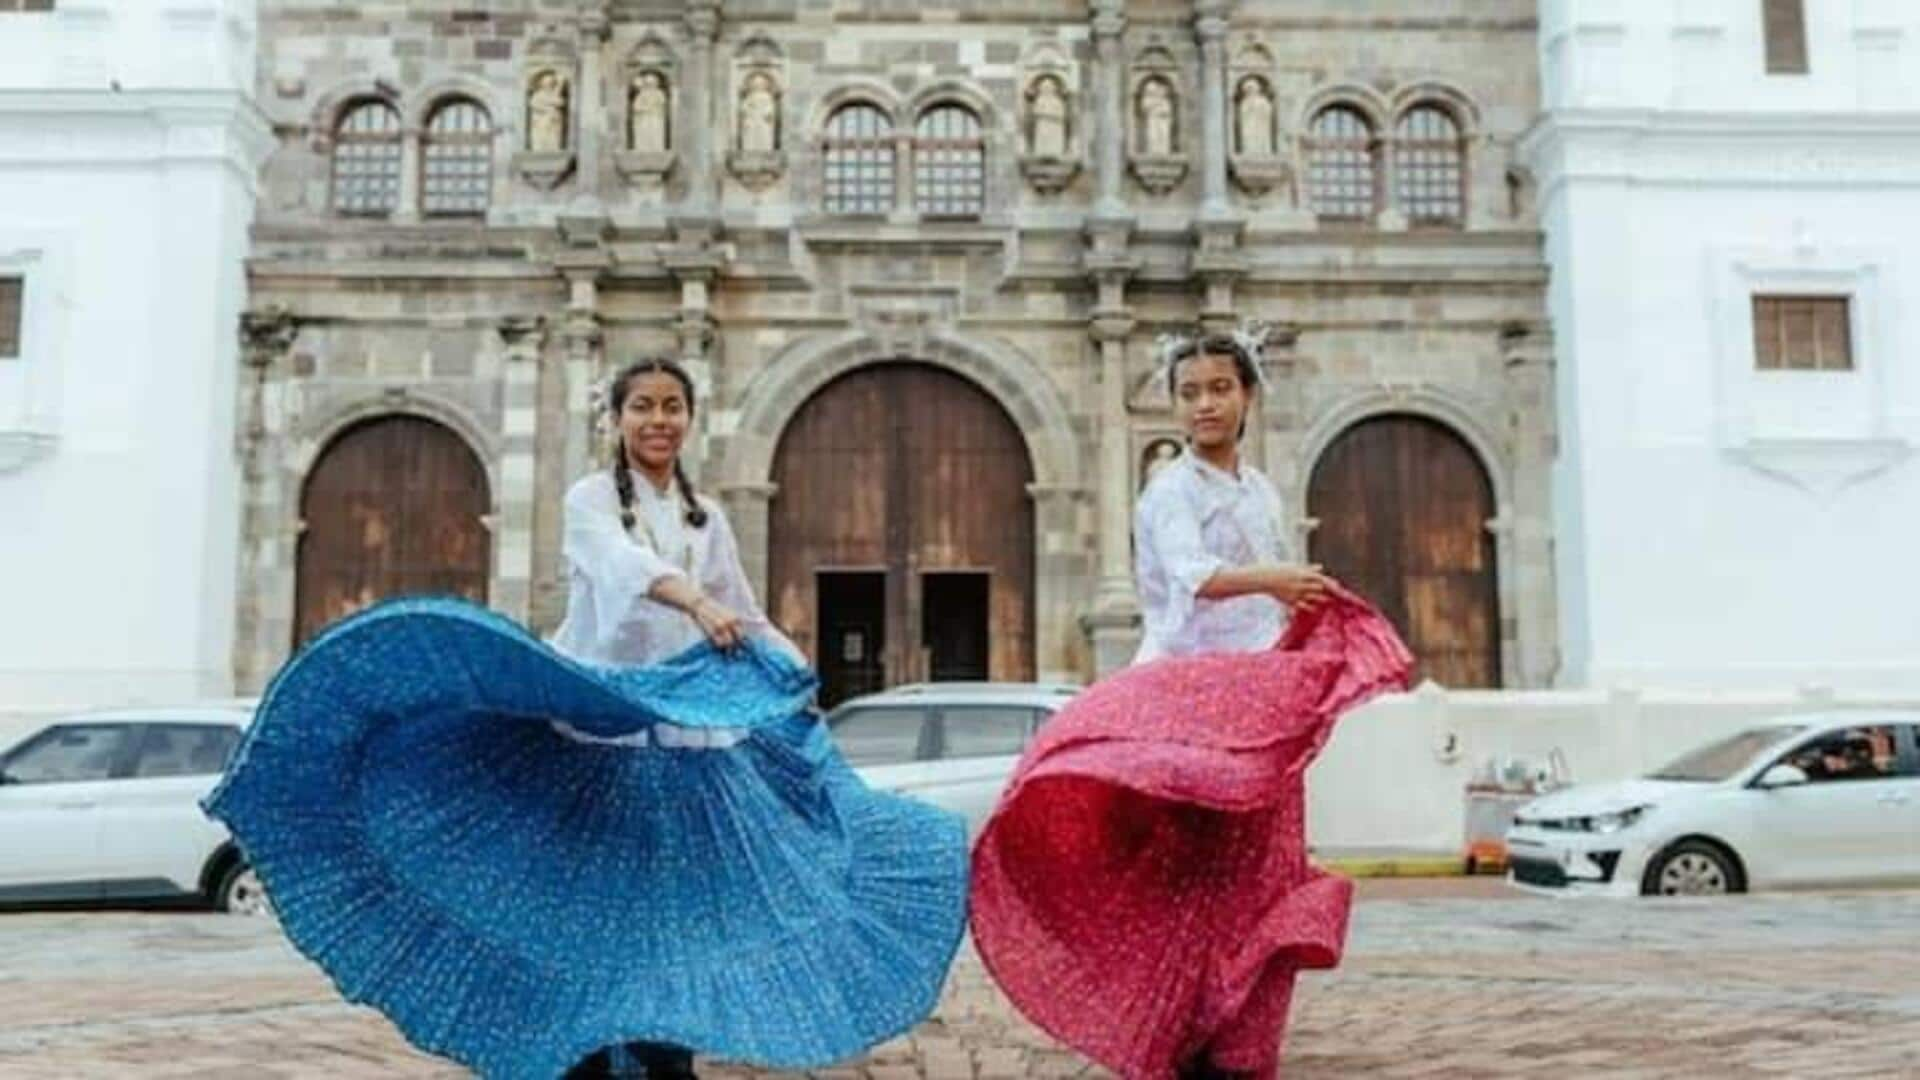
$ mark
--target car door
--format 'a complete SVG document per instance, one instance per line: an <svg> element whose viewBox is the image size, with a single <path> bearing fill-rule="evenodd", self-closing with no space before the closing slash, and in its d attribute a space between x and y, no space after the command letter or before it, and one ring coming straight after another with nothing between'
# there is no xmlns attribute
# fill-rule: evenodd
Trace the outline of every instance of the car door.
<svg viewBox="0 0 1920 1080"><path fill-rule="evenodd" d="M198 800L211 789L241 737L239 726L217 723L154 723L137 724L135 755L129 774L104 797L100 807L99 860L108 894L139 895L197 891L201 869L227 836L225 830L201 811Z"/></svg>
<svg viewBox="0 0 1920 1080"><path fill-rule="evenodd" d="M1896 812L1898 799L1911 798L1910 781L1902 775L1898 733L1894 725L1866 724L1821 733L1795 746L1773 762L1798 767L1809 776L1806 784L1768 789L1750 789L1757 863L1749 869L1764 884L1805 886L1870 883L1898 878L1900 870L1894 853L1912 843L1911 820Z"/></svg>
<svg viewBox="0 0 1920 1080"><path fill-rule="evenodd" d="M978 704L949 704L936 709L935 725L938 741L938 762L918 793L923 797L966 818L970 833L977 833L994 809L1037 723L1036 710L1026 706Z"/></svg>
<svg viewBox="0 0 1920 1080"><path fill-rule="evenodd" d="M1903 762L1900 779L1890 787L1885 800L1896 827L1897 836L1888 852L1898 879L1909 883L1920 882L1920 723L1896 725L1904 745Z"/></svg>
<svg viewBox="0 0 1920 1080"><path fill-rule="evenodd" d="M899 792L923 783L936 749L927 708L917 705L852 705L835 712L829 719L829 731L844 758L873 788Z"/></svg>
<svg viewBox="0 0 1920 1080"><path fill-rule="evenodd" d="M0 895L17 899L97 896L101 876L99 808L130 763L133 736L129 725L118 723L70 723L53 725L0 758Z"/></svg>

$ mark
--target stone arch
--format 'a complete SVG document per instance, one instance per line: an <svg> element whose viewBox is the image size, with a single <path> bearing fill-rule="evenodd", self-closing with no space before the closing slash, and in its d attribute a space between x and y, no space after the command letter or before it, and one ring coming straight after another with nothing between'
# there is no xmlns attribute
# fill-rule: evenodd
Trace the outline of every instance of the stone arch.
<svg viewBox="0 0 1920 1080"><path fill-rule="evenodd" d="M856 78L842 81L821 95L810 108L806 130L808 140L817 139L824 130L828 119L835 112L846 105L864 103L874 106L887 114L897 135L904 129L911 131L911 117L906 111L900 96L880 80L868 78Z"/></svg>
<svg viewBox="0 0 1920 1080"><path fill-rule="evenodd" d="M966 81L949 79L939 81L916 92L908 101L904 113L915 125L924 112L938 105L953 104L962 106L973 112L979 119L983 132L991 136L999 131L1000 121L999 114L990 96Z"/></svg>
<svg viewBox="0 0 1920 1080"><path fill-rule="evenodd" d="M473 100L487 112L491 127L496 134L505 130L513 121L511 105L502 102L494 88L485 81L467 75L449 75L408 94L401 106L404 120L409 128L424 130L434 110L449 99L464 98Z"/></svg>
<svg viewBox="0 0 1920 1080"><path fill-rule="evenodd" d="M1036 577L1033 593L1035 674L1042 680L1072 679L1083 666L1084 637L1078 623L1088 601L1086 569L1072 566L1085 530L1079 516L1087 494L1082 450L1067 405L1045 370L1021 350L1002 342L931 330L906 342L887 341L861 330L803 338L775 355L738 404L713 486L724 498L742 545L742 560L750 579L763 595L767 587L773 467L781 438L791 420L813 395L844 374L879 363L905 361L929 364L952 372L975 384L1006 413L1020 433L1031 464Z"/></svg>
<svg viewBox="0 0 1920 1080"><path fill-rule="evenodd" d="M1339 83L1320 88L1305 97L1292 130L1305 134L1311 132L1313 119L1328 106L1342 105L1354 108L1364 115L1372 126L1376 137L1384 137L1390 134L1395 113L1392 107L1380 94L1369 87L1354 83Z"/></svg>
<svg viewBox="0 0 1920 1080"><path fill-rule="evenodd" d="M1410 84L1397 90L1391 98L1390 105L1395 122L1410 109L1422 105L1430 105L1441 109L1451 116L1458 126L1463 139L1473 138L1480 130L1482 125L1481 113L1472 96L1454 84L1442 80L1430 79Z"/></svg>
<svg viewBox="0 0 1920 1080"><path fill-rule="evenodd" d="M305 478L324 451L343 432L360 423L383 415L411 415L441 424L462 440L484 468L497 512L500 483L498 472L499 447L482 424L462 406L418 389L406 388L348 402L308 421L293 433L285 460L286 471L295 478Z"/></svg>
<svg viewBox="0 0 1920 1080"><path fill-rule="evenodd" d="M1084 474L1079 445L1065 401L1054 388L1050 377L1035 361L1011 345L975 338L934 332L912 347L893 346L859 331L800 340L775 355L739 404L737 425L727 447L719 474L724 484L757 485L768 483L779 436L789 419L815 392L846 372L889 359L917 360L946 368L975 382L1002 406L1022 431L1032 462L1036 487L1055 489L1079 486Z"/></svg>
<svg viewBox="0 0 1920 1080"><path fill-rule="evenodd" d="M1283 494L1294 529L1295 551L1307 552L1316 523L1309 515L1308 498L1317 472L1329 449L1346 433L1367 421L1390 416L1413 416L1439 424L1465 446L1485 477L1492 494L1492 517L1484 523L1493 541L1493 582L1498 621L1497 646L1500 669L1512 679L1526 678L1521 661L1522 598L1519 590L1520 550L1513 527L1516 520L1514 462L1505 441L1495 434L1496 428L1482 410L1441 388L1424 387L1376 387L1344 398L1322 413L1306 430L1299 445L1297 482Z"/></svg>
<svg viewBox="0 0 1920 1080"><path fill-rule="evenodd" d="M416 119L401 96L392 87L374 79L357 79L337 84L319 96L309 115L309 129L316 145L323 150L331 146L335 130L348 106L363 101L379 101L391 106L399 115L403 132L417 129Z"/></svg>

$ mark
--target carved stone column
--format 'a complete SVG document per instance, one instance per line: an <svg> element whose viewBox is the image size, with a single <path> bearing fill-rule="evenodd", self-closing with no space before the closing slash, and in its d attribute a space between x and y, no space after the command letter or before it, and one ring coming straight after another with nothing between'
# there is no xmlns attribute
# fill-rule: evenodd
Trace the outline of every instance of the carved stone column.
<svg viewBox="0 0 1920 1080"><path fill-rule="evenodd" d="M1213 220L1230 217L1233 211L1228 199L1227 163L1229 154L1226 91L1226 37L1231 0L1196 0L1194 26L1201 53L1201 64L1202 219Z"/></svg>
<svg viewBox="0 0 1920 1080"><path fill-rule="evenodd" d="M1117 218L1126 215L1127 208L1122 192L1124 178L1125 108L1125 61L1121 42L1126 25L1125 0L1091 0L1091 30L1095 45L1095 95L1099 114L1095 126L1097 197L1095 215L1101 218Z"/></svg>

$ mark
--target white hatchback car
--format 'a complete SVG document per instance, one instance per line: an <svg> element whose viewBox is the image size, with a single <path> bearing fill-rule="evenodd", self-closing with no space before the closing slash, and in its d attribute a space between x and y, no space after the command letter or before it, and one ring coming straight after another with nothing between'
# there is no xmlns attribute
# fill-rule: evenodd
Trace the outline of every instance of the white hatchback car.
<svg viewBox="0 0 1920 1080"><path fill-rule="evenodd" d="M1578 786L1543 797L1519 809L1507 838L1511 882L1531 891L1557 895L1708 895L1767 889L1920 883L1920 714L1857 711L1781 717L1699 748L1645 778L1613 784Z"/></svg>
<svg viewBox="0 0 1920 1080"><path fill-rule="evenodd" d="M201 811L198 801L213 788L253 715L249 703L237 703L186 708L121 710L71 716L42 728L0 755L0 902L202 898L223 911L259 915L271 910L263 889L224 828Z"/></svg>
<svg viewBox="0 0 1920 1080"><path fill-rule="evenodd" d="M843 756L872 787L924 800L965 817L970 835L977 834L997 802L1021 753L1041 726L1081 689L1070 685L954 682L910 685L845 701L828 714L826 722Z"/></svg>

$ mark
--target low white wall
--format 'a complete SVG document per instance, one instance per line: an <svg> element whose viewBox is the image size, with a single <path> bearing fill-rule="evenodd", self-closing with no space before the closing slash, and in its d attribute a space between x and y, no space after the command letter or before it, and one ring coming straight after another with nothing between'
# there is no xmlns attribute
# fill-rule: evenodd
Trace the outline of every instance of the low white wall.
<svg viewBox="0 0 1920 1080"><path fill-rule="evenodd" d="M1383 698L1343 719L1323 754L1307 775L1309 841L1322 850L1454 853L1465 849L1466 784L1486 760L1512 757L1543 766L1556 748L1564 755L1575 783L1605 782L1649 772L1692 748L1764 717L1834 708L1904 708L1920 714L1920 700L1874 699L1812 691L1794 695L1641 694L1633 691L1448 692L1430 684L1413 693ZM77 710L14 710L0 711L0 749L55 717Z"/></svg>
<svg viewBox="0 0 1920 1080"><path fill-rule="evenodd" d="M1467 783L1486 760L1513 757L1543 766L1556 748L1564 755L1575 783L1605 782L1645 774L1699 745L1765 717L1835 708L1907 708L1920 715L1920 701L1843 696L1816 689L1794 694L1645 694L1635 691L1448 692L1430 684L1412 693L1381 699L1343 719L1322 756L1307 775L1309 840L1320 849L1382 849L1451 852L1464 850Z"/></svg>

